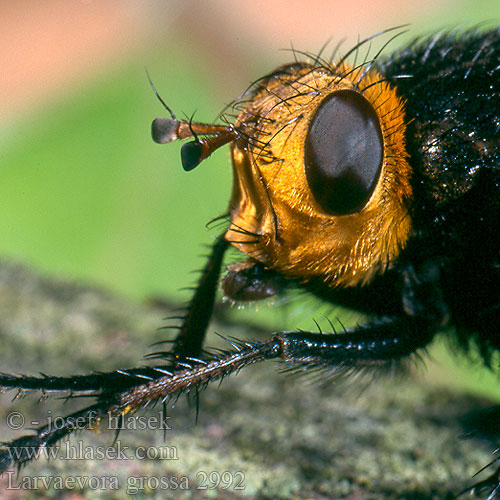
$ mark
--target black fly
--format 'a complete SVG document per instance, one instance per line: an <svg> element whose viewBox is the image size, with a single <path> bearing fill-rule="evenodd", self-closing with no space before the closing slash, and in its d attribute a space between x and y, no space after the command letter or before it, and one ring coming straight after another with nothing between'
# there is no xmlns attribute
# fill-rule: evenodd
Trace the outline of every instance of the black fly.
<svg viewBox="0 0 500 500"><path fill-rule="evenodd" d="M91 427L106 416L132 413L152 401L166 401L182 393L197 390L250 364L277 359L297 370L317 370L338 377L361 371L372 373L405 360L424 350L444 325L452 327L458 345L467 353L477 350L488 367L500 347L500 30L443 33L392 54L349 64L346 56L337 60L307 54L310 61L289 63L260 79L232 107L237 113L232 123L218 125L179 121L167 107L170 117L153 121L153 139L160 144L194 137L182 149L183 168L190 171L219 147L230 142L235 182L228 212L228 226L216 241L171 350L151 354L159 365L70 377L0 375L0 387L84 394L94 397L94 404L64 418L64 425L39 427L34 433L5 444L0 456L0 470L27 462L33 450L52 445L75 430ZM211 354L202 348L220 283L226 297L234 302L265 299L290 287L299 287L327 301L357 309L372 318L367 323L343 332L274 332L267 341L232 340L232 349ZM496 499L499 487L499 469L472 490ZM224 255L231 244L245 256L221 278Z"/></svg>

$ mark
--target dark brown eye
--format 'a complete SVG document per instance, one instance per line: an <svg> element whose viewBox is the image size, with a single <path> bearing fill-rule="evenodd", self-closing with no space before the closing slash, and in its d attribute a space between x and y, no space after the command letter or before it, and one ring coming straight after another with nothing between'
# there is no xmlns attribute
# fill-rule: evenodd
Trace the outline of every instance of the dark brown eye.
<svg viewBox="0 0 500 500"><path fill-rule="evenodd" d="M370 103L361 95L354 91L346 90L337 92L325 99L318 109L308 132L305 143L305 165L307 181L315 199L325 211L337 215L345 215L359 212L368 202L377 182L380 173L383 157L383 140L377 115Z"/></svg>

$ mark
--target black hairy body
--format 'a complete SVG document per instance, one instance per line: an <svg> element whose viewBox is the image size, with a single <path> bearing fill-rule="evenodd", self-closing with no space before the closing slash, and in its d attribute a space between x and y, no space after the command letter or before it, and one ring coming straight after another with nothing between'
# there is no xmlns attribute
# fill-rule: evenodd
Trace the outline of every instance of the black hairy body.
<svg viewBox="0 0 500 500"><path fill-rule="evenodd" d="M231 142L235 179L227 230L217 240L182 320L171 350L153 353L148 358L159 360L157 366L69 377L39 377L0 375L0 387L28 390L69 391L71 395L87 394L95 398L94 404L66 418L57 430L49 424L7 444L0 456L0 470L27 462L31 456L23 451L49 446L83 426L91 427L108 415L123 416L158 401L166 402L184 392L195 391L252 363L278 358L293 370L319 370L332 379L360 371L373 373L419 354L445 326L453 326L459 344L467 351L476 350L486 365L491 365L492 355L500 349L500 277L498 272L500 253L500 141L500 29L484 32L444 33L389 56L377 56L354 67L317 56L310 62L295 62L261 78L233 107L239 114L231 125L211 125L178 121L166 104L171 117L153 121L153 139L161 143L194 138L182 148L184 170L192 170L216 148ZM231 340L229 351L206 352L203 346L221 276L224 255L230 243L246 255L246 261L230 267L221 284L227 298L235 301L264 299L292 286L305 289L334 304L348 305L369 315L367 323L342 332L275 332L266 342ZM473 491L488 491L492 500L500 488L497 472ZM374 146L375 152L351 139L351 132ZM339 113L348 118L344 122L337 120ZM364 41L349 53L358 53Z"/></svg>
<svg viewBox="0 0 500 500"><path fill-rule="evenodd" d="M413 169L412 186L415 193L412 214L415 233L408 247L401 255L402 262L431 263L440 274L439 283L443 306L447 308L461 344L466 349L477 343L484 361L488 364L492 350L500 349L500 279L499 270L500 248L500 196L500 30L493 30L486 34L471 32L464 36L440 35L423 44L404 50L383 64L383 75L411 74L412 78L398 80L397 92L405 98L408 124L406 134L409 161Z"/></svg>

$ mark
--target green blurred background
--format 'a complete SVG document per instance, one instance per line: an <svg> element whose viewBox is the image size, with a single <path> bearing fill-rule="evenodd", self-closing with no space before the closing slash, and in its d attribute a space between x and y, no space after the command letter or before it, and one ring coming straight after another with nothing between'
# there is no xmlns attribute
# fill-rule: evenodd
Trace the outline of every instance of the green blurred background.
<svg viewBox="0 0 500 500"><path fill-rule="evenodd" d="M150 140L150 121L165 114L147 82L146 67L159 91L178 116L194 114L198 121L213 121L222 108L247 87L248 83L293 57L280 49L295 48L317 52L330 37L332 47L344 37L346 47L363 37L386 28L409 23L409 33L391 45L394 49L403 41L444 27L473 26L481 22L498 23L500 12L499 0L383 1L237 1L233 0L207 1L35 1L0 2L0 61L3 67L0 82L0 254L50 273L104 286L133 299L165 297L181 300L188 296L179 289L193 283L192 271L202 267L203 244L209 243L218 231L205 229L206 222L225 211L230 192L231 176L228 148L223 148L191 174L184 173L180 167L178 143L161 147ZM481 382L475 383L464 362L459 370L451 372L442 345L432 351L439 362L430 364L425 376L429 383L455 383L500 398L496 378L474 370ZM300 314L273 314L277 325L312 327L311 315L302 310ZM266 321L274 322L268 311Z"/></svg>

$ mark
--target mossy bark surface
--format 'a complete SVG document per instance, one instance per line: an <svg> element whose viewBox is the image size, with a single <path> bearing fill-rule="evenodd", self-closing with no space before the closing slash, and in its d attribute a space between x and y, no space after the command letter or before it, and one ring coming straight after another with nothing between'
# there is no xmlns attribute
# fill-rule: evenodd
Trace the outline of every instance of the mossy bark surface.
<svg viewBox="0 0 500 500"><path fill-rule="evenodd" d="M448 390L426 387L414 376L382 377L367 385L354 380L344 384L319 384L308 379L281 374L278 362L253 366L201 392L198 422L194 403L184 396L171 408L166 431L159 429L159 407L140 414L138 421L127 420L126 427L145 426L145 430L123 430L113 446L114 431L84 432L61 444L58 459L40 459L27 465L18 476L9 473L2 478L0 499L79 498L266 499L447 499L472 482L471 476L491 459L496 438L483 436L464 437L471 429L466 415L491 403L486 400ZM4 262L0 265L0 333L1 371L35 374L40 372L59 375L125 368L143 364L142 356L151 350L148 345L173 335L160 330L168 310L132 303L100 289L40 275L22 266ZM12 402L13 392L6 392L0 398L1 441L27 434L28 428L91 403L86 399L66 402L55 397L41 398L37 392ZM247 325L213 324L211 330L244 339L264 338L262 333L251 330ZM220 339L211 334L208 344L220 346Z"/></svg>

